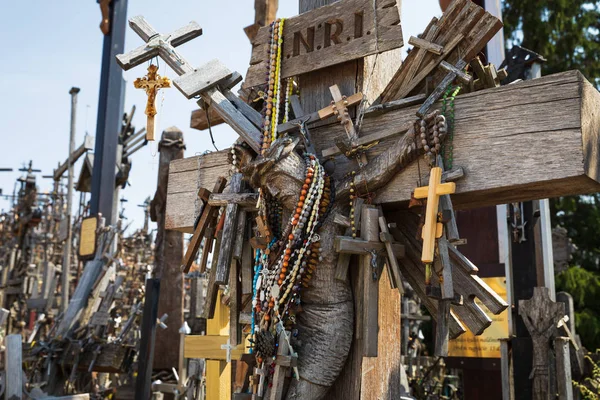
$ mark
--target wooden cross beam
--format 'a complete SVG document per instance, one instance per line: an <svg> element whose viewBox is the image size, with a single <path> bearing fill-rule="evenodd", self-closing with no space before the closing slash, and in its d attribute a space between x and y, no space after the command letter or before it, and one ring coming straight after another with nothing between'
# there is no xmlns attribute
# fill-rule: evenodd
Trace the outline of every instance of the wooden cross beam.
<svg viewBox="0 0 600 400"><path fill-rule="evenodd" d="M335 248L338 253L360 254L360 285L362 293L357 295L358 302L357 307L358 313L357 318L356 333L359 338L363 339L364 346L363 355L367 357L377 357L378 341L378 303L379 293L378 282L380 270L378 260L381 254L385 252L386 247L379 239L379 209L365 205L362 209L361 222L361 239L353 239L345 237L336 237ZM404 246L393 243L394 253L397 257L404 257Z"/></svg>
<svg viewBox="0 0 600 400"><path fill-rule="evenodd" d="M275 369L272 380L272 385L270 391L270 395L269 400L279 400L283 399L285 378L290 368L294 369L298 379L297 356L293 351L289 344L289 337L291 333L282 329L279 333L277 352L277 355L275 361Z"/></svg>
<svg viewBox="0 0 600 400"><path fill-rule="evenodd" d="M446 76L425 101L417 112L417 116L424 117L435 103L440 99L447 89L457 77L463 84L469 86L472 81L472 77L461 70L468 64L465 60L461 59L454 66L444 61L441 62L440 67L449 73Z"/></svg>
<svg viewBox="0 0 600 400"><path fill-rule="evenodd" d="M456 183L456 193L452 195L453 206L458 210L534 199L600 192L600 164L595 150L600 144L600 118L593 110L600 108L600 93L576 70L500 87L464 94L455 99L453 154L454 164L468 172L468 178ZM229 174L228 154L224 151L175 161L170 166L167 218L169 229L189 229L194 224L196 187L199 175L203 186L212 185L218 175ZM409 203L416 182L423 177L423 163L414 162L404 168L390 170L391 180L375 192L374 203L391 206ZM418 105L384 111L385 107L365 114L361 129L361 137L376 134L392 134L414 120ZM311 128L311 136L317 152L334 146L333 138L347 135L342 126L336 123ZM367 152L371 159L383 153L391 158L401 153L404 136L386 138ZM388 161L376 164L372 162L362 171L357 171L356 182L367 180L371 173L389 169ZM334 178L339 179L352 168L345 157L336 157ZM343 181L337 185L337 192L349 194L350 182ZM527 160L527 163L514 163L509 160ZM506 135L506 126L511 126L511 135ZM473 154L485 154L485 157L473 157Z"/></svg>
<svg viewBox="0 0 600 400"><path fill-rule="evenodd" d="M216 86L221 85L227 86L236 76L217 60L210 61L201 67L196 69L176 51L175 47L200 35L203 31L194 21L168 36L160 34L152 28L142 16L137 16L130 19L129 23L131 28L147 43L126 54L117 55L117 61L124 70L128 70L159 55L180 77L172 82L187 99L200 95L202 99L201 105L214 107L222 118L244 139L253 150L259 153L261 133L259 129L252 121L260 120L260 115L248 106L244 107L241 100L233 102L224 95ZM230 94L236 99L236 95Z"/></svg>
<svg viewBox="0 0 600 400"><path fill-rule="evenodd" d="M335 115L345 130L349 141L348 151L343 152L355 151L358 147L358 134L355 129L354 124L350 116L348 107L360 104L363 98L363 94L359 92L348 97L342 94L338 86L334 85L329 88L333 99L330 106L318 111L319 118L324 119ZM359 159L362 165L367 165L367 160L366 155L362 154L359 154Z"/></svg>
<svg viewBox="0 0 600 400"><path fill-rule="evenodd" d="M98 327L102 327L107 325L110 317L110 314L109 314L111 306L114 300L122 297L122 293L118 293L118 290L124 280L124 276L120 275L117 275L114 283L110 284L105 291L101 293L102 301L98 310L92 317L90 321L90 325Z"/></svg>
<svg viewBox="0 0 600 400"><path fill-rule="evenodd" d="M182 270L184 273L188 273L195 259L205 232L210 222L218 211L218 207L214 207L206 203L200 214L200 218L197 223L192 237L185 254L182 264ZM224 177L220 177L215 184L213 191L215 193L219 193L225 188L226 180ZM198 195L204 197L208 202L208 197L211 193L206 190L201 190Z"/></svg>

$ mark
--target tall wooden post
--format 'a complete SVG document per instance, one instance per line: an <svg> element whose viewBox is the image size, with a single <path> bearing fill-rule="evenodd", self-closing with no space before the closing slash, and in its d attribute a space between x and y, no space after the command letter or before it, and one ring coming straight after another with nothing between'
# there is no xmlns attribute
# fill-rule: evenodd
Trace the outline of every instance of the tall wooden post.
<svg viewBox="0 0 600 400"><path fill-rule="evenodd" d="M351 350L343 370L327 396L331 399L359 399L400 398L401 343L400 338L400 296L397 290L392 290L385 272L379 281L379 304L378 319L379 323L378 346L378 357L363 358L363 347L362 340L353 339ZM400 49L349 62L306 74L301 75L301 103L306 113L319 110L330 104L331 98L329 87L337 83L342 93L362 92L368 101L374 100L380 93L398 68L401 58ZM319 7L334 3L334 0L299 0L299 14ZM356 293L361 269L356 266L351 269L352 278L353 292ZM398 9L402 7L398 0Z"/></svg>
<svg viewBox="0 0 600 400"><path fill-rule="evenodd" d="M183 323L183 276L180 266L183 255L183 232L165 230L165 216L169 165L172 160L183 158L185 148L182 131L175 127L170 127L163 132L159 146L160 154L157 189L151 204L151 220L157 223L157 231L155 245L155 267L154 276L161 280L162 291L159 298L158 315L168 314L167 328L158 330L156 334L154 369L165 369L178 368L178 353L180 337L179 330Z"/></svg>

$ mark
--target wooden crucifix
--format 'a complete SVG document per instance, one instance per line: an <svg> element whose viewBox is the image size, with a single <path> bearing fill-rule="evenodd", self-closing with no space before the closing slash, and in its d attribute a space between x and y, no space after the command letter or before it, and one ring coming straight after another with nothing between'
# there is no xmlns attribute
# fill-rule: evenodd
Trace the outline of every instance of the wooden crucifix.
<svg viewBox="0 0 600 400"><path fill-rule="evenodd" d="M349 143L345 145L341 141L338 145L344 154L349 157L358 150L358 134L349 113L349 107L360 104L363 98L363 93L356 93L348 97L342 94L338 86L333 84L329 89L333 98L330 106L318 111L319 118L324 119L332 116L336 116L337 120L341 123L348 137ZM360 164L363 166L367 164L367 159L365 154L361 152L357 154Z"/></svg>
<svg viewBox="0 0 600 400"><path fill-rule="evenodd" d="M549 360L550 340L556 331L558 323L562 320L565 315L565 304L552 301L549 295L549 289L544 287L535 287L533 297L528 300L519 300L519 313L524 323L532 338L533 348L533 368L531 375L533 378L533 399L536 400L548 399L550 395L549 388Z"/></svg>
<svg viewBox="0 0 600 400"><path fill-rule="evenodd" d="M125 54L117 55L117 62L124 70L128 70L154 57L160 57L180 76L173 80L173 84L186 98L190 99L200 95L201 99L200 103L204 106L212 106L219 114L246 142L254 151L259 152L261 132L255 123L261 120L260 114L247 105L242 105L243 101L237 101L237 95L230 100L218 88L219 84L229 88L231 83L230 79L238 78L217 60L213 60L198 68L194 68L185 58L176 51L175 47L201 35L202 30L197 23L193 22L169 35L163 35L154 30L142 16L136 16L129 20L130 27L147 43Z"/></svg>
<svg viewBox="0 0 600 400"><path fill-rule="evenodd" d="M158 68L156 65L152 64L148 68L148 72L146 76L141 78L137 78L134 82L134 87L136 88L145 90L148 98L145 110L145 113L147 117L146 134L146 139L149 141L155 141L155 116L157 112L155 105L157 92L161 89L170 87L171 83L169 78L160 76L157 72Z"/></svg>
<svg viewBox="0 0 600 400"><path fill-rule="evenodd" d="M358 314L356 318L356 335L363 340L364 349L363 356L368 357L377 357L378 346L378 308L379 290L378 283L382 265L379 263L386 251L386 245L379 240L379 210L375 207L363 206L361 218L361 239L355 239L341 236L336 238L335 249L338 253L360 254L360 275L359 282L362 295L357 295L357 310ZM395 257L400 258L404 257L404 246L394 243L390 246Z"/></svg>

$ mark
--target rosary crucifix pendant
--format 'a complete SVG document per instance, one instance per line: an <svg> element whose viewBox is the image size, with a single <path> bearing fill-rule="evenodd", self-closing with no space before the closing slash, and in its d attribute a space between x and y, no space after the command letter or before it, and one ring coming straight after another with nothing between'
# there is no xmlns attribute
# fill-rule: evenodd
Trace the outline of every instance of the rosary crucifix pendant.
<svg viewBox="0 0 600 400"><path fill-rule="evenodd" d="M134 82L134 87L140 89L144 89L148 97L145 112L147 116L146 139L149 141L155 141L155 116L157 113L155 105L156 95L159 89L163 88L167 88L171 86L171 82L169 78L160 76L157 72L159 68L155 65L151 64L148 68L148 72L146 76L142 78L137 78Z"/></svg>

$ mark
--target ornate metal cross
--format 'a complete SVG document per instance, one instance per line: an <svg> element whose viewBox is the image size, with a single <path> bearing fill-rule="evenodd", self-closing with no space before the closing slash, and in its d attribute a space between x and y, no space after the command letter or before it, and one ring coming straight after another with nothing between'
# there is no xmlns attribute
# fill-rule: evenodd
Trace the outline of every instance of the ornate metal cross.
<svg viewBox="0 0 600 400"><path fill-rule="evenodd" d="M157 113L155 105L156 95L159 89L171 87L171 82L169 78L160 76L157 72L158 67L153 64L148 67L148 73L145 77L137 78L134 82L134 87L140 89L144 89L148 97L145 112L147 116L146 137L147 141L155 141L155 116Z"/></svg>

